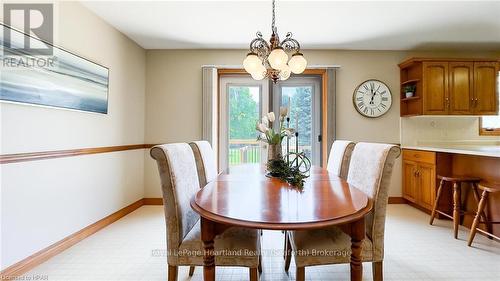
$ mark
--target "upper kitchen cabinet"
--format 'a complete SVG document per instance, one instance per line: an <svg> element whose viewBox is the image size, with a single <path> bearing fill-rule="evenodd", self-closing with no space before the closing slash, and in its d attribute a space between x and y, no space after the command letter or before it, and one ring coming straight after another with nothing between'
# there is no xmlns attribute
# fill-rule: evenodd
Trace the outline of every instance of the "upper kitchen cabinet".
<svg viewBox="0 0 500 281"><path fill-rule="evenodd" d="M498 94L497 83L499 67L497 62L474 62L474 97L473 110L474 114L479 115L496 115L498 112Z"/></svg>
<svg viewBox="0 0 500 281"><path fill-rule="evenodd" d="M400 70L401 87L400 92L401 116L430 115L498 115L498 99L496 78L498 79L499 64L496 60L474 59L438 59L412 58L399 64Z"/></svg>

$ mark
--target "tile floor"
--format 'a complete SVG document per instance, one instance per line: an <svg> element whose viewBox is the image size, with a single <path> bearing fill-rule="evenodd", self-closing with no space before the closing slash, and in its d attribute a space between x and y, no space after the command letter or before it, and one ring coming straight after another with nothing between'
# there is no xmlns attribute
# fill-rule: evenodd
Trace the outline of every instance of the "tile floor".
<svg viewBox="0 0 500 281"><path fill-rule="evenodd" d="M466 240L468 232L465 228L460 230L459 240L453 240L450 221L437 220L434 226L427 225L429 216L407 205L389 205L386 226L384 273L385 280L500 280L500 243L489 240L478 234L473 247L466 247ZM166 257L162 254L165 247L165 230L162 206L144 206L127 216L53 258L24 275L32 280L37 277L52 281L87 280L167 280L166 265ZM260 280L295 280L293 264L289 276L284 272L282 254L283 236L281 232L265 231L262 240L262 247L264 251L263 272ZM335 265L306 268L306 280L349 280L349 265ZM248 280L248 270L244 268L217 268L217 280ZM180 267L179 280L202 280L202 267L197 267L193 278L188 278L188 267ZM371 280L371 265L364 263L364 280Z"/></svg>

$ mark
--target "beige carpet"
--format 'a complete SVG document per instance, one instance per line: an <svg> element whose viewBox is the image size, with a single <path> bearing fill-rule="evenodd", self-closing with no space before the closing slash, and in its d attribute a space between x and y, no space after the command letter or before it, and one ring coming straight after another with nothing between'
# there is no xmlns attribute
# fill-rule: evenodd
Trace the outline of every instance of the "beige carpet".
<svg viewBox="0 0 500 281"><path fill-rule="evenodd" d="M429 216L407 205L389 205L386 232L386 246L384 266L384 280L500 280L500 243L487 239L481 235L476 236L474 247L466 247L467 229L461 228L458 240L453 239L450 221L436 220L434 227L427 224ZM27 273L24 277L45 278L40 280L160 280L167 280L165 249L165 230L162 206L144 206L136 211ZM295 280L295 269L292 264L289 276L284 272L282 255L283 239L281 232L271 231L264 231L263 240L263 273L260 280ZM349 265L335 265L306 268L306 280L349 280ZM217 268L217 280L248 280L248 270L244 268ZM188 278L187 267L180 267L179 280L202 280L202 268L197 266L194 277ZM364 263L364 280L371 280L371 264Z"/></svg>

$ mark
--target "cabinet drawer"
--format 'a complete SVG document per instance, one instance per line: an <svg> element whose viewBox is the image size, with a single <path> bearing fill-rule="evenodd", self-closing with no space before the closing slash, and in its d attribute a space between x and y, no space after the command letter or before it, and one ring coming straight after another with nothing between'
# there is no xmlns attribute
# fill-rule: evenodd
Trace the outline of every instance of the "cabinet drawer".
<svg viewBox="0 0 500 281"><path fill-rule="evenodd" d="M427 163L431 164L435 164L435 152L427 151L405 149L404 149L403 150L403 159L405 160L409 160L419 162Z"/></svg>

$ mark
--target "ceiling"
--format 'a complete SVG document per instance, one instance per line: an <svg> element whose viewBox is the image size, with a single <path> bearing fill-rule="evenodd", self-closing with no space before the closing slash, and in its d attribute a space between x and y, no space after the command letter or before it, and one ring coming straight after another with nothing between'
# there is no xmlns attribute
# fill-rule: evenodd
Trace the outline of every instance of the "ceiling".
<svg viewBox="0 0 500 281"><path fill-rule="evenodd" d="M282 40L289 30L305 49L395 50L500 50L500 2L405 2L387 2L287 1L283 0L276 3L277 14L276 23ZM146 49L162 49L247 48L250 41L254 38L256 31L261 31L266 39L270 36L271 14L271 0L265 1L102 1L82 2L86 7Z"/></svg>

